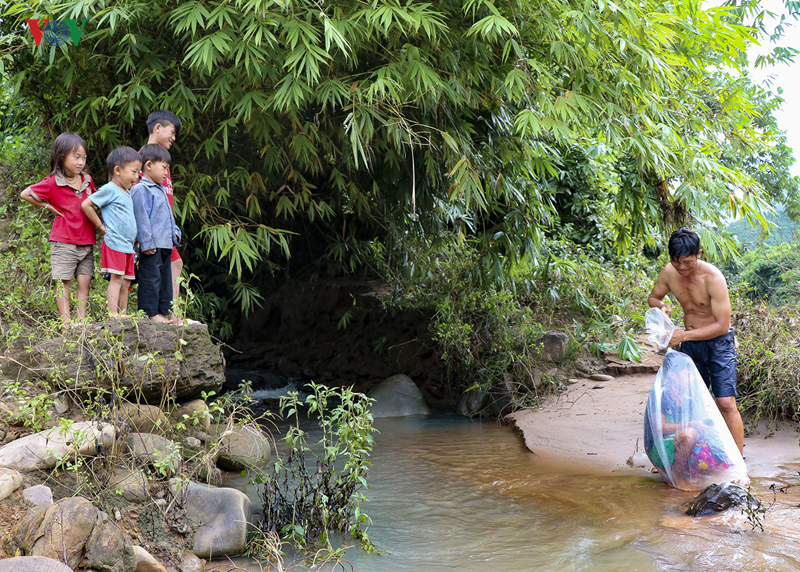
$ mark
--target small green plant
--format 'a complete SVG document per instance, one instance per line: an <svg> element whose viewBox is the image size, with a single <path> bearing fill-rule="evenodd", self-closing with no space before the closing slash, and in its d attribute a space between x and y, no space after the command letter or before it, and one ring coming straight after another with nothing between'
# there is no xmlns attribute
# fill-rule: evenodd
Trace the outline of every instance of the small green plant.
<svg viewBox="0 0 800 572"><path fill-rule="evenodd" d="M50 411L55 405L50 388L44 381L22 383L12 380L6 380L1 384L3 394L11 398L18 407L17 418L22 421L25 426L36 432L43 430L50 420Z"/></svg>
<svg viewBox="0 0 800 572"><path fill-rule="evenodd" d="M261 483L265 509L259 530L265 535L278 534L282 542L288 542L302 551L321 547L326 554L340 554L331 545L331 532L346 532L365 550L371 553L376 550L366 531L371 521L361 508L366 499L363 490L370 488L366 481L370 464L368 458L373 446L373 419L369 409L371 399L348 388L330 388L312 383L307 386L311 392L302 403L296 391L281 399L281 410L292 423L283 440L288 448L288 454L278 457L271 470L261 473L256 481ZM322 432L316 446L309 442L310 435L302 429L300 415L304 410Z"/></svg>

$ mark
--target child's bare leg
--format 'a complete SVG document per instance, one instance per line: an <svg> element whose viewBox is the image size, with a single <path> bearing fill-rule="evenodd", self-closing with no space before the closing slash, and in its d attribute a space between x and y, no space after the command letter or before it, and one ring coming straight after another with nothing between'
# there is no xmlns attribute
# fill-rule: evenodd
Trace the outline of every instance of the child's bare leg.
<svg viewBox="0 0 800 572"><path fill-rule="evenodd" d="M55 286L56 290L56 301L60 316L64 324L69 324L71 320L70 309L70 293L72 279L64 280L57 281Z"/></svg>
<svg viewBox="0 0 800 572"><path fill-rule="evenodd" d="M115 315L119 313L120 309L120 293L124 280L123 276L111 273L110 276L109 283L107 289L107 307L110 314Z"/></svg>
<svg viewBox="0 0 800 572"><path fill-rule="evenodd" d="M183 267L183 260L179 258L171 262L172 283L173 293L172 301L173 299L172 315L168 318L173 325L182 325L182 321L177 316L177 309L179 301L180 286L178 281Z"/></svg>
<svg viewBox="0 0 800 572"><path fill-rule="evenodd" d="M181 274L183 266L183 261L179 258L176 260L171 262L172 281L173 293L173 302L177 301L179 298L179 284L178 280Z"/></svg>
<svg viewBox="0 0 800 572"><path fill-rule="evenodd" d="M127 312L128 299L130 283L131 281L128 279L123 278L119 296L119 305L120 317L128 317Z"/></svg>
<svg viewBox="0 0 800 572"><path fill-rule="evenodd" d="M78 318L87 318L87 313L89 293L92 275L80 274L76 277L77 283L77 298L76 311Z"/></svg>
<svg viewBox="0 0 800 572"><path fill-rule="evenodd" d="M674 480L676 485L683 490L692 490L693 486L689 482L687 478L688 474L688 463L689 457L698 439L698 435L696 431L690 427L685 430L679 430L675 435L674 439L675 447L673 467Z"/></svg>

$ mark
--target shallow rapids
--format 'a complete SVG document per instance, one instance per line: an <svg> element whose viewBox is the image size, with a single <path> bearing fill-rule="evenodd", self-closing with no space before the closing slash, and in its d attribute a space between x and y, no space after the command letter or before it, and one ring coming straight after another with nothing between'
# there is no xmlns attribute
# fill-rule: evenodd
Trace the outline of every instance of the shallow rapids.
<svg viewBox="0 0 800 572"><path fill-rule="evenodd" d="M661 571L758 571L800 570L800 464L779 467L777 479L753 481L757 496L768 504L776 502L763 520L765 533L754 529L738 508L720 515L695 519L684 515L679 505L695 494L677 491L645 474L592 473L540 458L527 450L514 429L491 422L447 416L375 420L378 431L369 480L373 488L363 509L374 520L368 534L385 555L371 556L356 548L347 549L347 558L356 572L431 571ZM216 571L234 570L231 564L219 563ZM246 569L261 571L261 567L251 562ZM244 560L235 559L236 566L244 567ZM777 493L768 490L775 483Z"/></svg>

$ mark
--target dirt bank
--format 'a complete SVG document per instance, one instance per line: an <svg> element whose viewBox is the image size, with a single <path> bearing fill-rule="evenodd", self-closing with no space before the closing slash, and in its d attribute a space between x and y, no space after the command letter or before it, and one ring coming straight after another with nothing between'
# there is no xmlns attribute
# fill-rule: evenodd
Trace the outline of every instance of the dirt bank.
<svg viewBox="0 0 800 572"><path fill-rule="evenodd" d="M655 377L655 373L640 373L600 382L583 379L569 388L565 393L553 398L537 410L522 410L507 416L521 432L528 449L563 466L566 471L624 472L638 474L649 473L650 463L645 468L628 466L627 461L636 451L643 452L643 421L647 398ZM744 455L751 478L768 478L776 474L779 465L799 459L797 424L784 423L776 428L769 428L763 423L756 427L746 423L746 431Z"/></svg>

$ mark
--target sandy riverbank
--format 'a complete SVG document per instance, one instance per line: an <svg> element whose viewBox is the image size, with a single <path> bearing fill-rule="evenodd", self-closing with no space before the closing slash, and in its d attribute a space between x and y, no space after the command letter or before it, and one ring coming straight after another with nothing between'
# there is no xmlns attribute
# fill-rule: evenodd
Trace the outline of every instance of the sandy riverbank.
<svg viewBox="0 0 800 572"><path fill-rule="evenodd" d="M626 461L637 451L643 452L643 419L648 395L655 377L653 373L617 377L611 381L598 382L585 379L569 387L568 391L550 400L539 409L518 411L507 417L521 432L528 449L553 463L563 466L566 471L619 472L648 475L652 465L648 462L645 467L630 467ZM748 427L747 421L744 454L750 478L768 478L775 474L779 465L796 462L800 459L797 424L783 423L776 429L769 429L762 423L756 428Z"/></svg>

